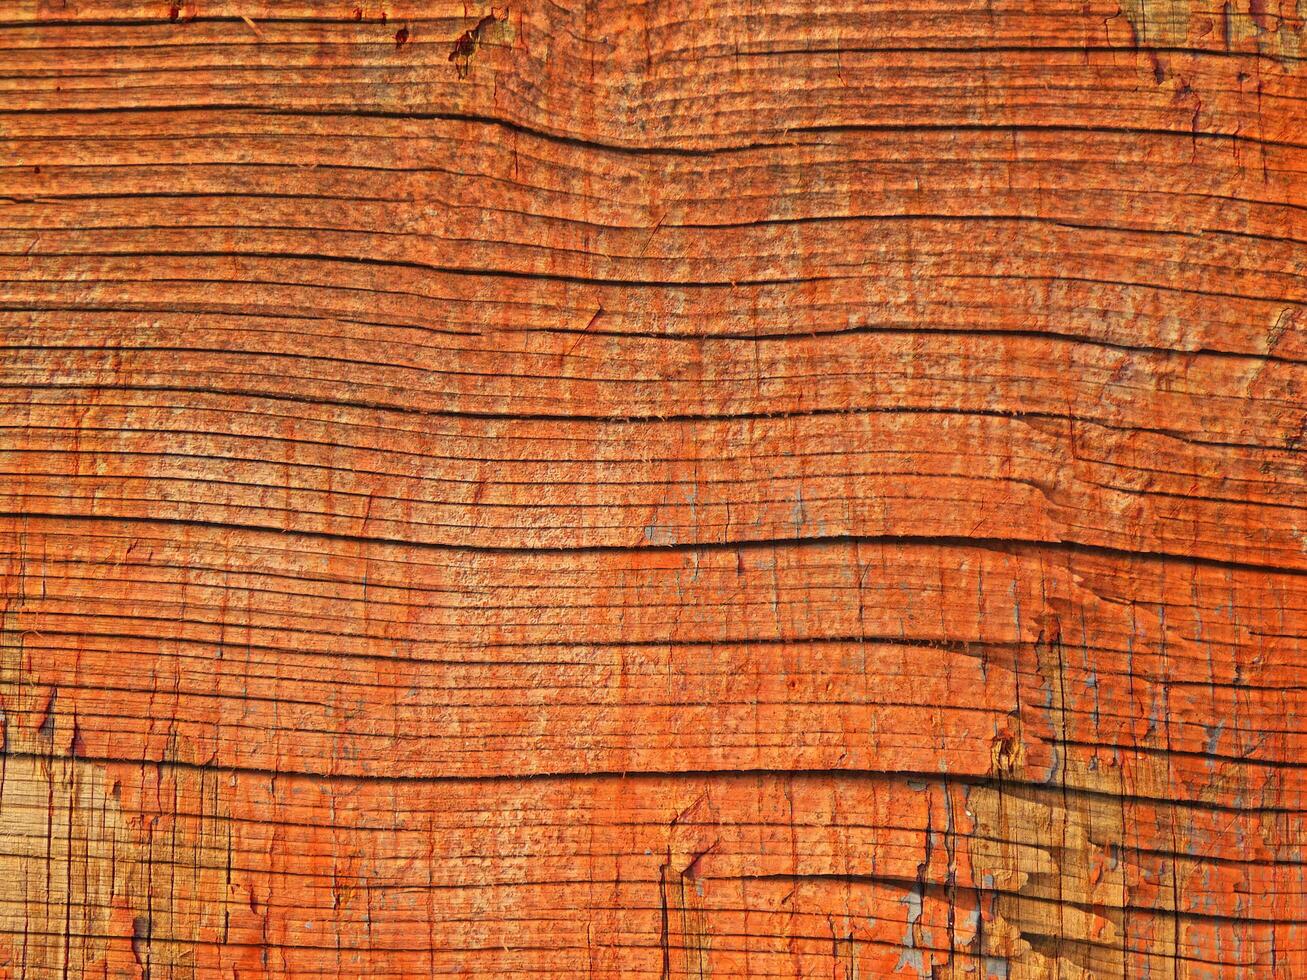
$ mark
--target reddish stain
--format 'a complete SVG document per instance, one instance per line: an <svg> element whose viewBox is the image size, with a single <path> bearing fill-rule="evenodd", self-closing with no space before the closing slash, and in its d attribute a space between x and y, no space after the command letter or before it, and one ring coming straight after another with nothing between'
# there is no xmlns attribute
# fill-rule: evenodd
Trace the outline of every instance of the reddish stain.
<svg viewBox="0 0 1307 980"><path fill-rule="evenodd" d="M357 6L352 10L353 19L356 21L361 21L363 16L363 11L361 7Z"/></svg>
<svg viewBox="0 0 1307 980"><path fill-rule="evenodd" d="M407 27L403 27L395 33L396 48L399 49L403 47L409 40L409 32Z"/></svg>
<svg viewBox="0 0 1307 980"><path fill-rule="evenodd" d="M170 21L177 21L180 15L181 9L180 3L176 2L172 2L169 6L168 16Z"/></svg>

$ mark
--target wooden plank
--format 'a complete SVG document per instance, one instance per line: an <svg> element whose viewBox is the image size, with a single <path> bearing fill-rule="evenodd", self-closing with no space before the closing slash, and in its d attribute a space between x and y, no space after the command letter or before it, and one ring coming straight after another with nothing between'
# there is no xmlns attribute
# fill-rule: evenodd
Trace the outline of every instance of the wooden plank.
<svg viewBox="0 0 1307 980"><path fill-rule="evenodd" d="M0 17L0 977L228 978L317 976L693 977L1288 980L1307 974L1307 530L1307 344L1304 23L1293 3L933 3L907 10L877 2L545 3L502 9L443 3L19 0Z"/></svg>

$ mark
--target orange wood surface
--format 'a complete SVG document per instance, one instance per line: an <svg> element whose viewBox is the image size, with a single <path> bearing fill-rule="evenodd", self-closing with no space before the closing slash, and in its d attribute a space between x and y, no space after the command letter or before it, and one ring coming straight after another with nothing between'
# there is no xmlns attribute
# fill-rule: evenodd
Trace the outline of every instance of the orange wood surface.
<svg viewBox="0 0 1307 980"><path fill-rule="evenodd" d="M1291 980L1307 977L1307 27L1298 0L929 0L532 0L500 9L452 1L4 0L0 24L0 978L502 977Z"/></svg>

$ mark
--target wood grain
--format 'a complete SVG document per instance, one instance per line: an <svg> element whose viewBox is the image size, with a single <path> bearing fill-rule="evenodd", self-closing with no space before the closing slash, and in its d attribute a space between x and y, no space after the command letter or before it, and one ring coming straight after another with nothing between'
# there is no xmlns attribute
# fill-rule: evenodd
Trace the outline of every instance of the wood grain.
<svg viewBox="0 0 1307 980"><path fill-rule="evenodd" d="M1293 980L1307 975L1307 56L1297 0L932 3L570 0L489 9L453 3L14 0L0 20L0 978L519 977Z"/></svg>

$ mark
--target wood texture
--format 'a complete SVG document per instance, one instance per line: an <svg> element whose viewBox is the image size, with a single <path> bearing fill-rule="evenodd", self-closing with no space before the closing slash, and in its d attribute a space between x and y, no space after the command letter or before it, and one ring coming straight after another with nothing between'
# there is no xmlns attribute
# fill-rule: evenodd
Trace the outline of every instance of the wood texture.
<svg viewBox="0 0 1307 980"><path fill-rule="evenodd" d="M870 0L541 0L501 9L427 1L11 0L0 15L0 978L517 977L1293 980L1307 975L1307 72L1298 0L936 0L909 8Z"/></svg>

